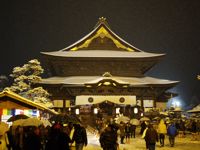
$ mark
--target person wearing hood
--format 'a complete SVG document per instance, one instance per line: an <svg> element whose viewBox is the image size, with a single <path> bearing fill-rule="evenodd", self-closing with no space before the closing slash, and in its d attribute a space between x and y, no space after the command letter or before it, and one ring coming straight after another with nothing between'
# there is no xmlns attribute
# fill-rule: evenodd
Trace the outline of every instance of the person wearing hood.
<svg viewBox="0 0 200 150"><path fill-rule="evenodd" d="M167 128L165 123L163 119L161 119L159 124L158 125L158 131L161 148L162 147L164 146L165 135L167 134Z"/></svg>

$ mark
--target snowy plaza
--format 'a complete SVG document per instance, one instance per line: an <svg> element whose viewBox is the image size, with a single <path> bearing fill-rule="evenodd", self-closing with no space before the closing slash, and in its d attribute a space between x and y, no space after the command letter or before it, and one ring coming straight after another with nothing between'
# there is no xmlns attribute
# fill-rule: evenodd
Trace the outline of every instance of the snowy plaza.
<svg viewBox="0 0 200 150"><path fill-rule="evenodd" d="M185 138L181 138L177 136L175 141L175 145L174 147L170 147L169 143L168 136L165 137L165 145L164 147L160 147L159 142L157 142L156 147L157 150L199 150L200 148L200 138L197 140L191 140L192 138L190 134L187 134ZM144 139L141 138L141 135L137 134L136 137L137 138L131 138L130 143L131 144L120 144L119 146L119 150L146 150L145 146L145 142ZM102 149L99 144L99 137L92 134L88 130L88 146L83 148L85 149L83 150L102 150Z"/></svg>

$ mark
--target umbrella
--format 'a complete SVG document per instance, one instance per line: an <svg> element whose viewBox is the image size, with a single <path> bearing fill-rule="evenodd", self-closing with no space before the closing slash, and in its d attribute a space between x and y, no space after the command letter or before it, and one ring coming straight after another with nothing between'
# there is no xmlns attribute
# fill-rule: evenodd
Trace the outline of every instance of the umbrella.
<svg viewBox="0 0 200 150"><path fill-rule="evenodd" d="M139 120L142 121L148 121L151 120L147 117L143 117Z"/></svg>
<svg viewBox="0 0 200 150"><path fill-rule="evenodd" d="M168 116L168 112L160 112L158 113L162 116Z"/></svg>
<svg viewBox="0 0 200 150"><path fill-rule="evenodd" d="M25 119L19 119L15 121L12 123L12 126L22 126L23 123Z"/></svg>
<svg viewBox="0 0 200 150"><path fill-rule="evenodd" d="M139 125L140 123L138 119L137 119L134 118L130 120L130 124L135 125Z"/></svg>
<svg viewBox="0 0 200 150"><path fill-rule="evenodd" d="M165 120L170 120L170 118L168 117L166 117Z"/></svg>
<svg viewBox="0 0 200 150"><path fill-rule="evenodd" d="M162 118L158 117L154 117L156 118L153 118L153 120L160 120Z"/></svg>
<svg viewBox="0 0 200 150"><path fill-rule="evenodd" d="M130 117L129 119L127 116L119 116L121 117L115 118L117 124L118 123L122 122L126 123L130 121Z"/></svg>
<svg viewBox="0 0 200 150"><path fill-rule="evenodd" d="M13 116L8 119L7 122L11 122L21 119L25 119L29 118L29 117L23 114L20 114Z"/></svg>
<svg viewBox="0 0 200 150"><path fill-rule="evenodd" d="M4 122L0 122L0 135L4 135L9 129L9 125Z"/></svg>
<svg viewBox="0 0 200 150"><path fill-rule="evenodd" d="M174 109L173 112L182 112L183 110L179 107L178 107Z"/></svg>
<svg viewBox="0 0 200 150"><path fill-rule="evenodd" d="M22 124L22 126L38 126L42 125L42 121L36 118L28 118L24 120Z"/></svg>

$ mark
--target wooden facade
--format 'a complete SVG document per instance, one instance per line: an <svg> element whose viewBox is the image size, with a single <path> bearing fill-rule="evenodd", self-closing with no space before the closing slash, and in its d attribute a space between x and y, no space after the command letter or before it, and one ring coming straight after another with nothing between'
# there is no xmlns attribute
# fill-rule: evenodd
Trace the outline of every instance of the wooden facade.
<svg viewBox="0 0 200 150"><path fill-rule="evenodd" d="M83 95L133 95L137 97L137 100L141 101L141 105L143 108L143 100L153 100L154 102L153 107L156 107L156 102L166 102L169 97L166 91L178 84L178 81L173 81L161 79L145 76L145 73L160 61L166 54L147 53L133 46L114 33L109 27L105 18L100 18L99 21L93 30L86 36L75 43L59 51L47 52L41 52L44 59L45 69L49 77L42 79L42 81L38 83L48 90L52 95L52 99L56 100L60 99L64 101L67 100L71 100L71 104L75 105L76 96Z"/></svg>

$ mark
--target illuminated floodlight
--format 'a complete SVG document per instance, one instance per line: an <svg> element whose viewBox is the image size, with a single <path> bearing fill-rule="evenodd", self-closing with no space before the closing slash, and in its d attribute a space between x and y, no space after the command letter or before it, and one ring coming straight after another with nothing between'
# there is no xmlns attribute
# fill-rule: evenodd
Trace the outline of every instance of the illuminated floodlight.
<svg viewBox="0 0 200 150"><path fill-rule="evenodd" d="M175 107L180 107L181 106L181 102L178 100L176 99L172 101L172 106Z"/></svg>
<svg viewBox="0 0 200 150"><path fill-rule="evenodd" d="M176 105L178 108L181 104L179 101L176 101Z"/></svg>

